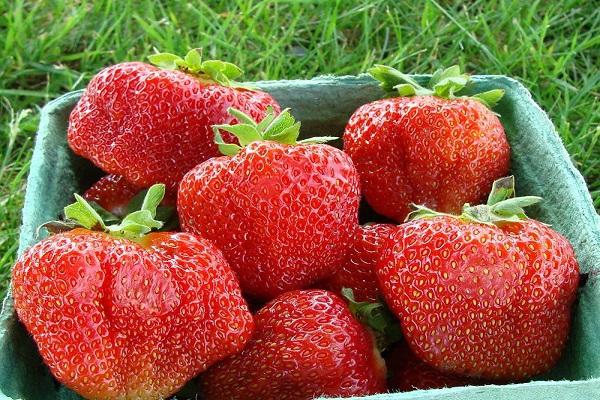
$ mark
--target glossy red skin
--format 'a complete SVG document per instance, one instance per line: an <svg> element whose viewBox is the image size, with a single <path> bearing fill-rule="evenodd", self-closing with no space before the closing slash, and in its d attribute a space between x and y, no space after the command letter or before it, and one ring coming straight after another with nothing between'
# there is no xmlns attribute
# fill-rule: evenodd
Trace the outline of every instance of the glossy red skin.
<svg viewBox="0 0 600 400"><path fill-rule="evenodd" d="M391 391L407 391L433 389L451 387L483 384L484 382L474 379L450 374L437 370L423 362L415 356L407 345L403 342L392 349L385 359L388 372L388 389Z"/></svg>
<svg viewBox="0 0 600 400"><path fill-rule="evenodd" d="M566 239L548 227L534 220L505 224L501 227L465 222L449 217L442 216L413 221L400 226L383 248L376 272L387 303L400 319L405 339L419 358L438 369L452 373L498 381L521 380L549 370L559 358L568 336L571 316L571 306L575 299L579 278L579 269L572 247Z"/></svg>
<svg viewBox="0 0 600 400"><path fill-rule="evenodd" d="M374 224L359 227L356 233L347 257L345 261L342 265L331 277L325 279L322 284L323 287L335 293L339 294L343 288L349 288L353 290L355 300L360 302L367 301L378 301L381 297L376 274L375 269L378 257L380 253L379 248L384 239L395 230L395 225L389 224Z"/></svg>
<svg viewBox="0 0 600 400"><path fill-rule="evenodd" d="M266 107L270 105L278 111L280 106L268 93L224 86L200 80L191 75L175 70L162 70L154 66L138 62L120 63L104 69L92 79L69 118L68 142L75 153L89 159L106 172L122 176L138 187L148 187L156 183L165 183L169 190L175 192L179 181L185 173L202 161L219 155L211 125L218 124L230 124L236 120L227 112L229 107L234 107L250 115L257 121L264 117ZM231 136L225 135L226 140L233 141Z"/></svg>
<svg viewBox="0 0 600 400"><path fill-rule="evenodd" d="M344 133L344 149L352 158L360 175L361 189L374 211L402 223L409 212L411 203L423 205L442 212L457 213L465 203L478 204L488 193L495 179L508 175L510 151L503 127L495 114L477 101L463 98L450 100L429 96L391 98L377 101L361 106L350 118Z"/></svg>
<svg viewBox="0 0 600 400"><path fill-rule="evenodd" d="M127 207L130 202L142 189L126 181L123 177L115 175L106 175L100 179L84 192L83 196L86 200L95 202L106 210L117 216L125 216L127 213ZM167 206L174 206L176 203L174 197L167 193L161 204Z"/></svg>
<svg viewBox="0 0 600 400"><path fill-rule="evenodd" d="M20 319L33 337L46 364L57 379L86 398L103 399L154 399L167 397L175 392L190 379L216 362L241 350L253 332L253 319L242 296L235 276L220 252L208 241L189 234L175 233L152 233L146 236L143 245L97 232L77 229L42 240L23 254L13 269L12 288L15 308Z"/></svg>
<svg viewBox="0 0 600 400"><path fill-rule="evenodd" d="M353 235L358 226L359 183L355 168L347 155L339 150L327 145L286 145L273 142L253 142L234 157L213 158L197 166L182 179L178 194L178 210L182 230L198 234L215 242L237 274L243 291L259 300L269 300L286 291L307 287L333 273L344 261Z"/></svg>
<svg viewBox="0 0 600 400"><path fill-rule="evenodd" d="M386 392L385 375L385 365L376 349L371 334L352 315L343 300L328 291L315 289L288 292L271 301L255 315L256 330L254 336L242 352L210 368L201 378L201 392L206 400L220 399L237 400L294 400L311 399L322 396L331 397L347 397Z"/></svg>

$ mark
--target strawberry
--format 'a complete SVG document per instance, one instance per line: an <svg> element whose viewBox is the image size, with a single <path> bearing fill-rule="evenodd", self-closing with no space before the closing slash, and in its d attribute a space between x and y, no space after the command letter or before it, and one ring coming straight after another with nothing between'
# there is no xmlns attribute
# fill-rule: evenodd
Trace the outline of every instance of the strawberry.
<svg viewBox="0 0 600 400"><path fill-rule="evenodd" d="M276 116L272 110L258 125L247 115L232 109L232 114L243 123L235 126L221 125L215 127L217 140L225 156L208 160L187 173L180 184L178 195L178 211L183 230L198 234L215 242L237 274L244 292L260 300L268 300L286 291L307 287L333 273L345 259L353 235L358 226L359 183L356 171L349 157L340 150L320 143L331 138L316 138L297 141L300 126L287 110ZM231 132L239 138L241 146L223 143L219 130Z"/></svg>
<svg viewBox="0 0 600 400"><path fill-rule="evenodd" d="M385 358L386 364L388 371L388 387L390 391L409 391L423 389L431 389L460 386L475 385L483 383L475 379L445 373L435 369L423 362L415 356L405 342L403 342L393 348Z"/></svg>
<svg viewBox="0 0 600 400"><path fill-rule="evenodd" d="M115 175L105 175L84 192L83 197L85 200L96 203L108 211L117 216L124 216L126 213L127 205L140 190L139 188L126 181L123 177Z"/></svg>
<svg viewBox="0 0 600 400"><path fill-rule="evenodd" d="M241 70L232 64L216 60L202 61L198 51L192 49L184 59L170 54L159 54L149 57L150 61L165 69L138 62L121 63L102 70L92 79L70 116L68 132L68 143L75 153L89 159L106 172L119 175L138 187L147 187L155 183L165 183L169 191L176 191L178 182L188 170L204 160L220 155L213 139L211 124L234 123L234 119L226 112L229 107L234 106L257 118L263 117L267 106L279 109L275 100L267 93L239 86L230 80L241 75Z"/></svg>
<svg viewBox="0 0 600 400"><path fill-rule="evenodd" d="M323 287L336 293L340 293L343 288L348 288L353 290L356 301L376 301L380 296L378 284L374 268L376 264L379 253L379 247L385 237L393 231L395 226L390 224L374 224L359 227L356 233L346 260L338 270L330 277L325 279L322 283Z"/></svg>
<svg viewBox="0 0 600 400"><path fill-rule="evenodd" d="M113 175L106 175L100 179L84 192L83 197L86 201L94 202L103 208L116 216L122 217L126 215L129 204L142 190L128 182L121 176ZM176 203L173 197L167 193L161 204L168 206L174 206Z"/></svg>
<svg viewBox="0 0 600 400"><path fill-rule="evenodd" d="M256 330L253 337L242 352L210 368L201 378L201 391L205 400L220 399L239 400L244 399L279 400L310 399L322 396L333 397L344 397L372 394L385 391L385 365L374 345L371 335L352 315L342 299L325 290L314 289L290 291L271 301L255 315Z"/></svg>
<svg viewBox="0 0 600 400"><path fill-rule="evenodd" d="M369 71L372 76L382 82L382 87L389 92L395 90L401 97L388 98L363 105L351 116L344 133L344 149L353 160L360 175L362 191L374 211L401 223L409 212L411 203L426 205L442 212L458 212L464 203L479 203L494 180L508 174L510 151L503 127L497 116L485 106L491 106L501 99L503 90L494 90L471 97L456 97L455 93L464 88L469 81L469 77L461 74L457 66L434 73L429 83L433 90L423 88L411 78L390 67L377 66Z"/></svg>
<svg viewBox="0 0 600 400"><path fill-rule="evenodd" d="M431 366L446 372L495 381L522 380L549 370L560 356L568 336L572 305L575 299L579 280L579 268L570 242L546 225L526 217L522 208L541 200L536 197L507 198L514 192L514 180L510 177L496 181L486 205L465 206L461 215L441 214L421 206L411 216L413 221L399 226L384 246L376 271L383 294L392 311L400 318L404 337L417 356Z"/></svg>
<svg viewBox="0 0 600 400"><path fill-rule="evenodd" d="M129 215L118 225L107 226L93 208L78 195L76 203L65 208L65 215L80 222L84 227L54 235L34 245L20 257L13 270L12 288L15 308L19 318L32 336L45 362L58 380L86 398L103 399L157 399L171 395L190 379L216 362L241 350L252 334L253 322L235 276L218 249L206 240L188 233L148 232L161 225L154 217L156 208L164 193L164 184L151 187L141 209Z"/></svg>

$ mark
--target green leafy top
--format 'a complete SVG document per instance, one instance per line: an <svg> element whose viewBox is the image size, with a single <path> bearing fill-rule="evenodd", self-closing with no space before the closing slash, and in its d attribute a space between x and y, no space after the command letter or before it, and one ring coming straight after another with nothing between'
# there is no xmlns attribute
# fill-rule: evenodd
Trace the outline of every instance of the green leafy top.
<svg viewBox="0 0 600 400"><path fill-rule="evenodd" d="M407 221L444 215L470 222L474 222L489 225L501 225L505 223L521 222L528 219L523 208L537 203L543 200L539 197L533 196L513 197L515 192L514 185L514 175L496 180L494 183L486 204L471 206L465 203L461 215L455 215L437 212L424 206L414 205L415 210L408 215L406 219Z"/></svg>
<svg viewBox="0 0 600 400"><path fill-rule="evenodd" d="M177 69L196 76L202 80L213 81L223 86L238 87L246 87L236 83L234 80L242 75L243 71L237 66L231 63L218 60L208 60L202 61L201 49L192 49L186 54L184 58L170 53L158 53L147 57L152 64L164 69Z"/></svg>
<svg viewBox="0 0 600 400"><path fill-rule="evenodd" d="M338 138L334 137L316 137L300 140L298 140L300 132L300 122L297 122L288 109L284 109L281 113L277 115L272 107L268 106L264 119L257 123L248 115L241 111L234 108L229 108L228 112L237 119L239 123L234 125L213 125L212 127L215 134L215 142L218 146L222 154L232 156L236 154L244 147L253 142L260 141L274 141L279 143L292 145L297 144L307 144L324 143ZM220 133L220 129L232 134L238 138L240 145L227 143L223 139Z"/></svg>
<svg viewBox="0 0 600 400"><path fill-rule="evenodd" d="M111 214L100 208L94 206L79 195L75 194L75 203L69 205L64 208L66 222L53 222L43 225L51 231L59 230L72 229L76 227L82 227L90 230L101 231L108 233L116 237L121 237L136 241L141 239L145 235L154 229L159 229L163 226L162 222L156 219L157 209L165 194L165 184L156 184L149 188L142 202L139 210L131 212L120 221Z"/></svg>
<svg viewBox="0 0 600 400"><path fill-rule="evenodd" d="M393 344L399 341L402 337L400 323L384 302L358 302L355 300L353 290L349 288L342 288L341 293L347 299L349 308L353 315L362 323L370 328L374 334L379 352L383 351Z"/></svg>
<svg viewBox="0 0 600 400"><path fill-rule="evenodd" d="M472 96L457 96L457 93L464 89L471 81L470 76L461 72L459 66L455 65L446 69L437 70L431 77L426 88L421 86L418 82L409 76L391 67L383 65L376 65L367 71L371 76L380 82L380 86L387 92L394 92L401 96L433 96L450 99L461 97L468 97L480 102L490 109L494 107L504 95L504 90L500 89L495 89L477 94Z"/></svg>

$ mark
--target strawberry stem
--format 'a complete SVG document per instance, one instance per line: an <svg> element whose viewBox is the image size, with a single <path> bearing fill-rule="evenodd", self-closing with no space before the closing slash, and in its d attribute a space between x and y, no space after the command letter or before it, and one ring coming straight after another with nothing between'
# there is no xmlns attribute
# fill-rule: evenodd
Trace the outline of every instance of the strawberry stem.
<svg viewBox="0 0 600 400"><path fill-rule="evenodd" d="M378 350L382 352L394 343L398 342L402 337L400 326L399 322L384 302L357 302L354 297L353 290L349 288L342 288L341 292L344 298L348 299L348 307L357 320L371 329L376 339Z"/></svg>
<svg viewBox="0 0 600 400"><path fill-rule="evenodd" d="M105 230L106 226L102 218L96 210L81 196L75 193L74 196L76 200L75 203L69 205L64 208L64 212L65 216L68 220L75 221L81 226L87 229Z"/></svg>
<svg viewBox="0 0 600 400"><path fill-rule="evenodd" d="M234 87L242 87L233 80L244 74L242 70L234 64L218 60L208 60L202 61L202 49L192 49L183 58L174 54L168 53L159 53L148 56L150 63L164 69L174 70L176 69L198 77L203 80L213 81L223 86Z"/></svg>
<svg viewBox="0 0 600 400"><path fill-rule="evenodd" d="M315 137L302 140L298 140L300 132L300 125L291 114L288 108L284 109L280 114L276 115L274 109L269 106L266 111L265 117L259 122L254 121L252 117L234 108L229 108L228 112L237 119L240 123L233 125L213 125L212 127L215 134L215 142L222 154L232 156L236 154L244 147L256 141L272 141L290 145L324 143L338 138L334 137ZM240 144L225 143L220 132L222 130L230 133L238 138Z"/></svg>
<svg viewBox="0 0 600 400"><path fill-rule="evenodd" d="M158 229L162 227L163 223L155 219L157 209L165 194L165 184L155 184L149 188L142 203L141 209L128 214L119 224L110 225L106 227L106 231L114 236L127 238L133 240L139 239L154 229Z"/></svg>
<svg viewBox="0 0 600 400"><path fill-rule="evenodd" d="M500 89L496 89L470 96L457 96L458 92L462 91L471 81L470 76L461 72L459 66L455 65L446 69L437 70L431 77L426 88L422 86L411 77L391 67L383 65L376 65L367 71L374 79L378 80L384 91L405 97L416 96L434 96L449 99L453 99L461 97L466 98L470 98L480 102L490 109L494 107L500 100L504 94L504 90Z"/></svg>
<svg viewBox="0 0 600 400"><path fill-rule="evenodd" d="M64 208L64 213L66 218L65 222L53 221L43 225L49 230L54 232L72 229L78 226L91 230L106 232L116 237L121 237L136 241L140 240L145 235L154 229L160 229L164 224L160 221L156 220L157 209L165 194L165 184L156 184L149 188L142 202L140 209L130 213L121 220L109 225L105 221L100 212L96 209L82 197L77 194L74 195L76 200L73 204L69 205Z"/></svg>
<svg viewBox="0 0 600 400"><path fill-rule="evenodd" d="M517 222L521 222L528 219L525 212L524 208L542 201L542 197L532 196L513 197L515 193L514 184L514 175L496 180L493 185L486 204L472 206L468 203L464 205L461 215L456 215L438 212L421 205L413 205L414 211L407 216L406 221L441 216L445 216L460 219L464 221L471 222L480 223L488 225L501 225L505 223Z"/></svg>

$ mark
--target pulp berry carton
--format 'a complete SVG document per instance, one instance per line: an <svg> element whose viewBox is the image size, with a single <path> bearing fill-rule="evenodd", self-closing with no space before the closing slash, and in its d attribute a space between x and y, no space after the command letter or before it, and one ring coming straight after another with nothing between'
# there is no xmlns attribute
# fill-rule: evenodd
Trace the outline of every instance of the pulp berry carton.
<svg viewBox="0 0 600 400"><path fill-rule="evenodd" d="M583 178L573 165L552 124L524 87L515 80L500 76L475 76L472 90L480 92L497 87L507 92L494 111L499 113L512 149L511 170L516 178L518 195L541 195L545 201L528 211L531 216L551 225L571 241L580 264L582 278L568 345L560 362L551 372L528 383L478 386L384 394L361 398L394 400L407 399L570 399L600 399L600 219L593 206ZM81 95L80 91L67 94L51 102L43 109L28 180L20 239L19 254L44 237L35 233L39 225L58 216L64 206L72 202L74 192L81 192L102 174L87 161L74 155L67 146L66 135L69 114ZM296 118L302 122L303 136L340 135L351 113L359 106L384 96L376 82L367 76L323 77L307 80L257 82L257 86L269 92L285 107L291 107ZM58 383L43 363L31 338L17 319L10 292L4 301L0 321L0 399L48 400L59 399L81 399L78 395Z"/></svg>

